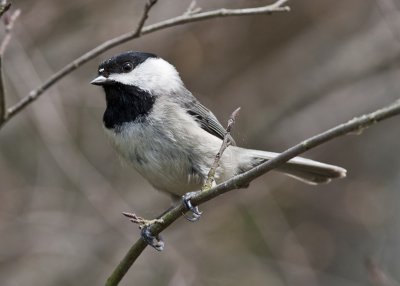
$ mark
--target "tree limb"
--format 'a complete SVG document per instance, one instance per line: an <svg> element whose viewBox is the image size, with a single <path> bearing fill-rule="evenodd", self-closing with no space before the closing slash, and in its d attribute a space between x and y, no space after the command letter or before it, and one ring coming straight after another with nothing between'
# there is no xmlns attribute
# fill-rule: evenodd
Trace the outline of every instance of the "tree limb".
<svg viewBox="0 0 400 286"><path fill-rule="evenodd" d="M363 130L381 121L400 114L400 100L396 100L393 104L373 112L353 119L303 141L296 145L286 150L276 157L259 165L244 173L238 175L214 187L194 195L191 199L193 205L199 205L229 191L248 186L250 182L268 172L310 149L314 148L335 138L348 134L361 134ZM140 255L147 245L141 237L130 249L106 282L106 286L114 286L118 284L132 265ZM157 235L184 214L187 210L184 204L180 203L159 218L165 223L152 225L149 229L153 235Z"/></svg>
<svg viewBox="0 0 400 286"><path fill-rule="evenodd" d="M2 60L6 49L10 41L11 37L11 33L15 22L20 14L20 10L15 10L11 15L5 14L9 9L11 7L11 3L6 3L8 2L4 1L0 5L0 17L4 16L3 20L6 26L5 29L5 35L0 45L0 127L5 123L7 116L6 106L5 93L3 77L2 68Z"/></svg>
<svg viewBox="0 0 400 286"><path fill-rule="evenodd" d="M5 94L4 85L2 67L2 58L0 55L0 127L3 124L6 116L6 111Z"/></svg>
<svg viewBox="0 0 400 286"><path fill-rule="evenodd" d="M290 11L289 6L282 6L289 0L279 0L272 4L260 7L240 9L219 9L198 13L199 9L195 9L189 13L186 12L179 16L144 27L143 26L149 12L155 1L153 0L146 4L144 11L137 27L135 30L121 35L103 43L79 57L52 75L40 86L30 92L18 102L7 110L7 115L3 123L8 121L34 101L48 89L61 79L87 62L106 51L114 47L131 40L163 29L188 23L200 21L214 18L263 14L270 14L274 12L283 12Z"/></svg>

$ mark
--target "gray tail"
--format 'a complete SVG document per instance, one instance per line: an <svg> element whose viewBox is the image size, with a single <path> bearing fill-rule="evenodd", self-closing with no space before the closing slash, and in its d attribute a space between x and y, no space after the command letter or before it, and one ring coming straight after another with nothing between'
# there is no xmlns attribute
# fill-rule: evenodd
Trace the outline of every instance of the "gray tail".
<svg viewBox="0 0 400 286"><path fill-rule="evenodd" d="M342 178L346 177L346 169L333 165L327 164L312 160L299 157L295 157L276 169L276 170L309 184L316 184L327 183L336 178ZM280 154L278 153L263 151L241 149L246 151L240 153L249 160L241 160L241 162L247 162L243 165L239 167L242 169L249 169L261 163L266 160L270 160Z"/></svg>

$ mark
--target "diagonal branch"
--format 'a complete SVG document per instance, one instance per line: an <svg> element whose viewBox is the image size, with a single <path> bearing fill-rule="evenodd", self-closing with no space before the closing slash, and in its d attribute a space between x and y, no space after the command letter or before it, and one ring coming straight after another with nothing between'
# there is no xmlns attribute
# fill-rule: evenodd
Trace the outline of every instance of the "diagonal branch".
<svg viewBox="0 0 400 286"><path fill-rule="evenodd" d="M208 201L224 193L247 186L255 179L281 165L293 158L309 150L338 137L348 134L361 134L361 131L381 121L400 114L400 99L392 104L376 111L353 119L303 141L296 145L288 149L276 157L257 166L246 172L236 176L210 189L200 192L192 197L191 201L194 206L198 205ZM106 286L114 286L118 284L130 268L146 247L147 245L141 237L130 249L111 275L107 281ZM153 235L157 235L184 214L187 210L182 202L164 214L160 218L165 223L153 225L150 230Z"/></svg>
<svg viewBox="0 0 400 286"><path fill-rule="evenodd" d="M135 30L134 29L133 36L136 37L137 37L141 35L143 27L148 17L150 11L152 7L156 4L158 0L148 0L150 1L146 2L143 12Z"/></svg>
<svg viewBox="0 0 400 286"><path fill-rule="evenodd" d="M6 116L6 109L5 94L4 83L3 79L2 64L2 58L0 55L0 127L4 122L4 120Z"/></svg>
<svg viewBox="0 0 400 286"><path fill-rule="evenodd" d="M204 12L198 13L199 9L195 9L190 13L185 13L182 15L144 27L143 26L149 12L155 2L154 0L147 3L138 25L136 30L121 35L103 43L79 57L49 77L43 84L32 91L18 102L7 110L7 115L4 124L34 101L48 89L61 79L87 62L106 51L114 47L126 42L142 36L148 34L167 28L184 24L194 22L215 18L264 14L270 14L274 12L286 12L291 10L288 6L282 6L289 0L279 0L270 5L255 8L235 9L227 9L223 8Z"/></svg>
<svg viewBox="0 0 400 286"><path fill-rule="evenodd" d="M6 26L5 29L5 35L0 45L0 128L6 120L7 114L6 108L5 93L3 77L2 68L2 60L6 49L10 41L11 37L11 33L15 22L20 14L20 10L15 10L11 15L5 14L9 9L11 7L11 3L6 3L8 2L4 1L0 4L0 17L4 16L4 22Z"/></svg>
<svg viewBox="0 0 400 286"><path fill-rule="evenodd" d="M6 23L5 31L5 35L0 45L0 56L3 56L8 45L11 39L11 33L15 22L19 16L21 11L18 9L17 8L10 16L6 15L5 14L4 21L5 25Z"/></svg>

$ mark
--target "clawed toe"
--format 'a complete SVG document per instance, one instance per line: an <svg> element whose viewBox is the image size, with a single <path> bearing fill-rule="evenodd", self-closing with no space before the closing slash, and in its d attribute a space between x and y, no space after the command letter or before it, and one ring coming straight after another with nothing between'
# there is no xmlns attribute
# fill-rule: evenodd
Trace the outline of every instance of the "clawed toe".
<svg viewBox="0 0 400 286"><path fill-rule="evenodd" d="M190 200L198 192L188 192L190 193L186 193L182 198L184 203L186 207L192 214L190 217L185 215L184 217L189 221L194 222L198 221L201 217L202 213L199 209L198 206L193 206Z"/></svg>
<svg viewBox="0 0 400 286"><path fill-rule="evenodd" d="M164 242L159 234L155 236L151 234L150 229L149 231L149 226L144 226L141 230L141 236L145 241L146 243L154 248L159 251L162 251L164 248Z"/></svg>

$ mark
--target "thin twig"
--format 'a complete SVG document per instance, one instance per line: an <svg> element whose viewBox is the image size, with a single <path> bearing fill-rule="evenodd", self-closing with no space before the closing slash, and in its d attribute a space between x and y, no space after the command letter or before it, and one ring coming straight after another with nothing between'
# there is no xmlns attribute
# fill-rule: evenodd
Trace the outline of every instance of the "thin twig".
<svg viewBox="0 0 400 286"><path fill-rule="evenodd" d="M0 45L0 56L3 56L6 48L7 48L8 45L11 38L11 33L15 22L19 16L21 12L20 9L16 9L8 18L5 14L4 21L6 25L5 31L5 35Z"/></svg>
<svg viewBox="0 0 400 286"><path fill-rule="evenodd" d="M0 127L3 124L6 116L6 105L4 83L3 79L2 64L2 58L0 55Z"/></svg>
<svg viewBox="0 0 400 286"><path fill-rule="evenodd" d="M215 156L214 161L208 173L206 182L205 183L202 188L202 192L211 188L214 181L215 181L215 177L216 171L219 166L219 163L222 156L225 150L228 146L232 144L231 134L231 130L235 122L237 116L240 110L240 106L231 114L226 130L223 141L220 148L218 152Z"/></svg>
<svg viewBox="0 0 400 286"><path fill-rule="evenodd" d="M18 9L13 12L9 17L8 14L4 14L10 7L12 3L1 3L0 8L0 17L4 15L4 22L6 26L5 29L5 35L0 45L0 127L5 123L7 115L6 106L5 93L3 76L2 69L2 60L6 49L10 41L11 37L11 33L15 22L20 14L20 10Z"/></svg>
<svg viewBox="0 0 400 286"><path fill-rule="evenodd" d="M191 201L194 206L199 205L229 191L246 186L256 178L268 172L310 149L314 148L335 138L348 134L352 134L356 131L361 131L381 121L400 114L400 99L392 104L376 111L353 119L349 121L310 138L288 149L276 157L257 166L246 172L236 176L204 192L200 192L192 197ZM130 249L107 281L106 286L114 286L118 284L132 265L147 246L141 237ZM163 220L163 224L156 224L150 227L150 231L153 235L157 235L180 217L187 211L186 207L182 202L170 210L159 218Z"/></svg>
<svg viewBox="0 0 400 286"><path fill-rule="evenodd" d="M241 16L264 14L270 14L274 12L286 12L291 10L288 6L282 6L289 0L279 0L273 4L261 7L240 9L227 9L223 8L195 14L184 14L167 20L143 27L139 33L135 30L116 37L103 43L79 57L52 75L40 86L32 91L18 102L7 110L7 115L5 119L5 122L9 120L34 101L48 89L64 77L93 58L114 47L138 37L171 27L193 22L222 17ZM145 12L148 13L151 7Z"/></svg>
<svg viewBox="0 0 400 286"><path fill-rule="evenodd" d="M190 15L198 13L202 10L200 7L196 7L197 4L196 0L192 0L186 11L184 15Z"/></svg>
<svg viewBox="0 0 400 286"><path fill-rule="evenodd" d="M146 2L145 6L136 28L133 33L134 37L137 37L141 35L143 27L148 17L150 11L152 7L156 4L158 0L148 0L150 1Z"/></svg>
<svg viewBox="0 0 400 286"><path fill-rule="evenodd" d="M126 217L133 223L138 225L139 227L139 229L143 229L145 227L155 223L159 223L161 224L163 223L162 219L158 219L148 220L143 218L139 216L134 213L128 212L123 212L122 214Z"/></svg>

